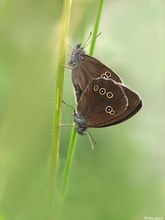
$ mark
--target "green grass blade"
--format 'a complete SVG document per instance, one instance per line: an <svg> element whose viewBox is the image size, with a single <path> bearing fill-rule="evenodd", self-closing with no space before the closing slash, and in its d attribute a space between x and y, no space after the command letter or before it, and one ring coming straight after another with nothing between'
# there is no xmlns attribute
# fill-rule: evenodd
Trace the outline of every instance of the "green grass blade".
<svg viewBox="0 0 165 220"><path fill-rule="evenodd" d="M98 32L100 22L101 18L102 11L104 3L104 0L100 0L98 10L96 19L94 28L92 40L89 54L92 56L93 55L96 42L96 40Z"/></svg>
<svg viewBox="0 0 165 220"><path fill-rule="evenodd" d="M70 140L69 148L67 158L66 164L64 170L63 178L62 183L61 198L63 202L65 199L67 185L69 177L71 167L73 159L76 143L78 134L76 129L75 126L72 130L72 132ZM101 17L102 10L103 6L104 0L100 0L98 11L95 23L94 31L93 35L93 39L95 39L95 40L92 41L90 52L90 55L93 54L95 46L96 39L97 34L98 34L98 30Z"/></svg>
<svg viewBox="0 0 165 220"><path fill-rule="evenodd" d="M54 218L53 207L54 209L54 202L57 198L56 199L57 196L55 192L56 178L58 163L59 148L60 136L60 128L62 113L62 98L63 94L64 72L64 67L65 66L61 65L65 63L66 51L66 45L69 27L70 12L71 8L72 0L65 0L63 4L63 9L61 23L61 27L59 39L60 39L59 46L59 51L57 63L57 72L56 70L57 76L56 81L55 100L54 117L52 133L51 155L50 168L49 180L48 197L48 219L51 220L55 219Z"/></svg>
<svg viewBox="0 0 165 220"><path fill-rule="evenodd" d="M67 182L68 184L68 179L71 167L71 166L73 159L75 149L77 138L77 131L75 126L72 130L71 138L70 140L69 149L67 157L66 165L63 179L62 190L62 199L64 199L66 190Z"/></svg>

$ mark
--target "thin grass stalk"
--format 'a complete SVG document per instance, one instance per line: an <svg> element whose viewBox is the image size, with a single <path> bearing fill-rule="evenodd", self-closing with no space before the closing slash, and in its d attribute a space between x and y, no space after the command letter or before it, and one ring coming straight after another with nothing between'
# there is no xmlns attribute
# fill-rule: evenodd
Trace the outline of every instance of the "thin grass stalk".
<svg viewBox="0 0 165 220"><path fill-rule="evenodd" d="M70 14L71 8L72 0L65 0L63 4L63 8L61 20L61 27L59 39L60 39L59 44L59 51L57 63L57 67L56 74L57 74L56 81L55 97L54 118L52 132L51 154L50 166L49 181L48 192L48 196L47 219L52 220L54 219L54 203L57 198L57 194L55 193L56 179L58 164L60 136L61 121L62 115L62 100L63 92L64 76L64 72L65 68L63 65L65 64L66 52L66 45L69 27Z"/></svg>
<svg viewBox="0 0 165 220"><path fill-rule="evenodd" d="M104 2L104 0L100 0L97 14L94 28L92 40L89 54L92 56L94 52L96 42L96 38L98 37L96 37L98 33L99 27L100 22L103 8Z"/></svg>
<svg viewBox="0 0 165 220"><path fill-rule="evenodd" d="M64 170L63 178L62 183L61 197L62 203L64 202L66 194L66 190L68 182L70 172L72 163L75 150L75 148L77 141L77 136L78 136L76 128L75 129L75 124L73 124L74 127L73 127L70 140L69 148L66 162ZM93 40L94 38L95 39L95 43L94 40L92 42L90 50L90 55L93 55L95 46L96 38L96 37L98 33L99 25L101 17L102 11L104 0L100 0L99 5L99 6L95 23L93 35Z"/></svg>
<svg viewBox="0 0 165 220"><path fill-rule="evenodd" d="M77 131L75 125L72 130L72 132L69 146L73 146L71 147L69 147L68 155L66 164L68 165L65 168L64 176L62 187L62 193L63 199L66 191L66 188L68 180L69 174L70 174L71 166L73 160L75 148L77 140Z"/></svg>

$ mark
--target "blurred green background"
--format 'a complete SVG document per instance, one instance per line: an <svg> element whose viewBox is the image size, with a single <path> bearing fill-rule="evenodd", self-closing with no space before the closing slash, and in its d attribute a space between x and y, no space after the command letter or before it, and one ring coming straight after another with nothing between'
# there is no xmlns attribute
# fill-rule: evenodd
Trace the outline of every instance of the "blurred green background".
<svg viewBox="0 0 165 220"><path fill-rule="evenodd" d="M126 85L139 92L144 102L144 107L136 116L124 123L115 126L99 129L89 129L97 144L93 151L86 136L79 136L69 182L67 196L63 210L63 220L140 220L146 217L165 217L165 79L165 67L164 63L165 53L165 0L107 0L105 3L99 31L103 32L97 40L94 56L113 69L122 77ZM0 220L44 220L47 191L47 186L53 112L56 61L59 35L60 17L63 1L57 0L38 1L26 0L0 0ZM85 41L93 27L97 10L98 1L90 0L75 0L72 6L69 36L69 44L74 47L78 43ZM62 127L60 151L60 170L62 170L66 158L71 131L71 127ZM64 96L64 101L73 106L75 105L72 87L70 70L66 69L65 75ZM72 110L66 106L63 106L63 123L72 123ZM72 50L68 47L68 55ZM90 46L85 49L87 53Z"/></svg>

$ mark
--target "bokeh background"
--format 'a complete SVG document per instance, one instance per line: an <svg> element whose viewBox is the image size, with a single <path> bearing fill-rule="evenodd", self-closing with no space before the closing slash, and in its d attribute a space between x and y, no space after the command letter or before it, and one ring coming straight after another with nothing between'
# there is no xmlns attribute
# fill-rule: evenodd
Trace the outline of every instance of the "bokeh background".
<svg viewBox="0 0 165 220"><path fill-rule="evenodd" d="M93 151L87 136L79 136L69 182L67 195L63 210L62 220L107 220L111 219L120 220L141 220L147 217L155 217L165 218L165 85L165 67L164 63L165 55L165 0L107 0L105 3L99 31L103 32L97 40L94 56L117 72L128 86L139 92L144 102L144 107L136 116L124 123L115 126L99 129L89 129L97 144ZM55 86L56 62L58 43L61 11L63 1L57 0L38 1L26 0L0 0L0 220L40 220L45 219L45 207L47 192L47 186L53 114L53 107ZM68 44L74 47L77 43L84 42L93 28L97 9L98 1L90 0L74 0L72 7ZM71 127L63 126L61 135L60 156L60 170L62 171L66 158L71 132ZM75 107L70 70L66 69L64 91L64 101ZM63 106L63 123L72 123L72 110L66 106ZM72 50L68 48L68 55ZM89 47L85 50L88 54Z"/></svg>

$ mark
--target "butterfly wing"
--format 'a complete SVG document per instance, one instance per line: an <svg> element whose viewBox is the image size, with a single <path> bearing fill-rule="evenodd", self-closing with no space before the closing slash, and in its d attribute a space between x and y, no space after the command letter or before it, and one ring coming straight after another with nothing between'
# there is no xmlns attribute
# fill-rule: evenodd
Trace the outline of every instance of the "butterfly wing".
<svg viewBox="0 0 165 220"><path fill-rule="evenodd" d="M72 69L72 82L74 86L76 94L77 102L78 102L80 98L82 93L85 89L91 79L100 77L105 78L111 79L117 82L122 83L122 81L120 77L112 70L106 66L98 60L97 59L87 55L84 55L81 59L79 63Z"/></svg>
<svg viewBox="0 0 165 220"><path fill-rule="evenodd" d="M128 105L126 110L122 115L118 117L118 119L111 123L114 125L122 122L127 120L133 116L141 109L142 105L142 101L139 95L134 91L133 91L127 87L123 85L122 86L122 87L128 99Z"/></svg>
<svg viewBox="0 0 165 220"><path fill-rule="evenodd" d="M88 55L85 55L84 58L82 69L85 65L86 68L85 68L87 72L91 79L92 78L98 78L98 77L111 79L117 82L122 83L123 83L121 78L111 69L106 66L101 62L95 58Z"/></svg>
<svg viewBox="0 0 165 220"><path fill-rule="evenodd" d="M82 67L81 66L77 66L73 68L72 71L72 81L75 91L76 98L77 102L78 102L83 92L91 79L88 75L87 73L86 75L86 71L84 72Z"/></svg>
<svg viewBox="0 0 165 220"><path fill-rule="evenodd" d="M77 110L78 114L84 118L86 122L87 127L100 127L109 126L126 111L128 104L128 100L122 87L120 83L115 82L114 80L101 78L96 78L98 79L93 79L91 80L82 94L80 99L78 103Z"/></svg>

